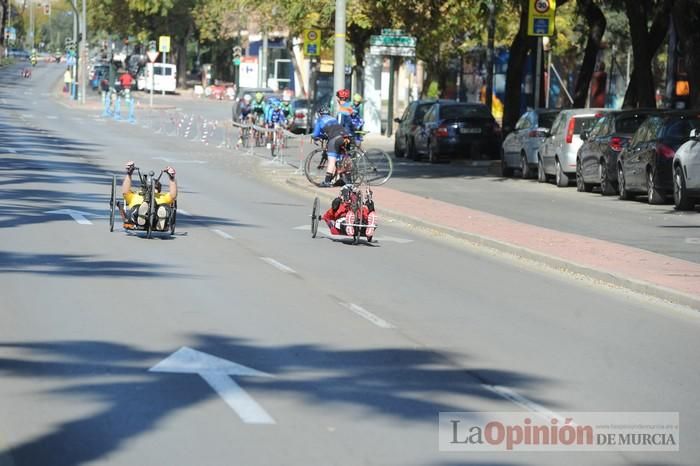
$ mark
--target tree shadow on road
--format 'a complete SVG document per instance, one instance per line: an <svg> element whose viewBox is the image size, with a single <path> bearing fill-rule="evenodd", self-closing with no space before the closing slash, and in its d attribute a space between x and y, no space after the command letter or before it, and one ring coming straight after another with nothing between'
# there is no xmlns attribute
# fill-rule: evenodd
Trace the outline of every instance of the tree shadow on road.
<svg viewBox="0 0 700 466"><path fill-rule="evenodd" d="M155 351L120 343L84 340L80 341L24 342L0 342L0 373L10 386L19 379L29 379L36 388L23 394L28 406L33 398L40 398L43 404L65 402L79 404L87 400L98 403L101 408L92 414L57 420L47 411L44 418L35 417L33 428L49 426L50 431L24 439L7 450L17 465L42 464L57 466L73 466L106 459L130 442L155 431L171 416L219 396L196 375L156 373L147 370L179 348L168 347ZM286 396L296 401L299 411L314 409L352 408L357 415L379 417L404 423L435 425L439 411L472 411L480 399L502 402L505 410L513 407L481 385L485 383L505 385L514 389L540 389L546 381L523 373L485 368L465 368L450 364L450 356L427 349L399 347L353 349L311 344L259 345L247 340L211 334L193 334L182 340L192 348L269 373L274 377L240 377L239 381L244 388L262 399ZM233 440L230 446L232 455L243 446Z"/></svg>

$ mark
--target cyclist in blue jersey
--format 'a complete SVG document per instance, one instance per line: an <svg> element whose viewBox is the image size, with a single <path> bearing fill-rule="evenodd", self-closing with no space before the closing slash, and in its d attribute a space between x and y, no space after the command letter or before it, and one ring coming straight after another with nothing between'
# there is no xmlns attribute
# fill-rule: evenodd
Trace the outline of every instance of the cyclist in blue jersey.
<svg viewBox="0 0 700 466"><path fill-rule="evenodd" d="M336 170L336 163L346 138L351 136L344 126L339 123L337 119L333 118L330 114L330 109L324 105L319 110L312 137L316 141L325 137L328 141L327 148L328 161L325 179L320 185L322 187L331 187Z"/></svg>

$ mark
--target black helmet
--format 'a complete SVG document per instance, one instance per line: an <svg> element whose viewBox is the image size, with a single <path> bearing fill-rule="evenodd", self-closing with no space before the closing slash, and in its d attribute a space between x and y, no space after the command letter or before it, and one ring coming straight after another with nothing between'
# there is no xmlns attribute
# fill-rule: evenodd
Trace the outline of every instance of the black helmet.
<svg viewBox="0 0 700 466"><path fill-rule="evenodd" d="M324 104L319 108L318 113L320 115L330 115L330 110L329 106Z"/></svg>

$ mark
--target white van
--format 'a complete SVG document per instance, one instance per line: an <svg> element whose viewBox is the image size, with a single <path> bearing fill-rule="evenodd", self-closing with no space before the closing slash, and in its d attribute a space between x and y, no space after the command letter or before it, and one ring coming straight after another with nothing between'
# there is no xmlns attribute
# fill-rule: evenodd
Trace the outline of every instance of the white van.
<svg viewBox="0 0 700 466"><path fill-rule="evenodd" d="M172 64L152 63L148 63L144 69L144 72L138 77L137 82L138 89L141 90L150 91L152 83L155 92L159 92L163 91L168 92L176 92L176 66ZM152 80L152 73L155 72Z"/></svg>

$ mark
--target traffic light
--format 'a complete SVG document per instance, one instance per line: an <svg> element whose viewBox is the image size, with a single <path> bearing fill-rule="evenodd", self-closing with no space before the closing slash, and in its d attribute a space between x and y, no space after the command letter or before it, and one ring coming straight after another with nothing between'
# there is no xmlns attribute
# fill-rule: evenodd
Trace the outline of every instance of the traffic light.
<svg viewBox="0 0 700 466"><path fill-rule="evenodd" d="M233 61L234 65L240 65L241 61L242 48L239 46L235 46L233 49Z"/></svg>
<svg viewBox="0 0 700 466"><path fill-rule="evenodd" d="M44 14L48 16L51 14L51 7L50 3L46 3L48 4L43 5L44 10Z"/></svg>

